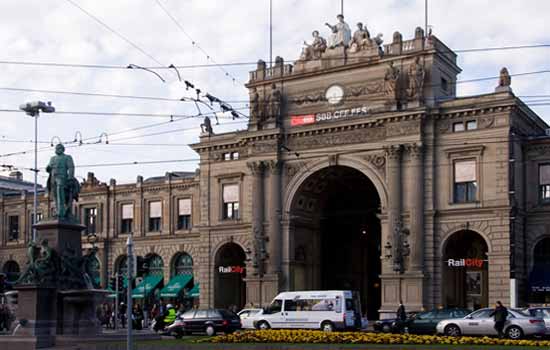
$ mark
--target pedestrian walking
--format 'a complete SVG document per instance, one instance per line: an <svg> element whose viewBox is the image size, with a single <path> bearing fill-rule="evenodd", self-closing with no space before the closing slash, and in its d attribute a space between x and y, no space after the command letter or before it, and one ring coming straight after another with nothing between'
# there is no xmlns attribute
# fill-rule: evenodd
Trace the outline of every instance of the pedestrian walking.
<svg viewBox="0 0 550 350"><path fill-rule="evenodd" d="M407 316L406 312L405 307L402 301L400 299L400 303L398 308L396 312L396 327L399 332L403 331L405 327L405 323L407 319Z"/></svg>
<svg viewBox="0 0 550 350"><path fill-rule="evenodd" d="M499 339L504 337L503 329L507 318L508 312L507 308L500 302L502 301L497 301L495 305L495 310L489 315L494 318L494 323L495 321L494 329L497 331Z"/></svg>
<svg viewBox="0 0 550 350"><path fill-rule="evenodd" d="M142 330L143 325L142 324L142 323L144 319L144 314L142 309L140 305L136 304L133 309L132 320L133 325L133 329L140 330Z"/></svg>

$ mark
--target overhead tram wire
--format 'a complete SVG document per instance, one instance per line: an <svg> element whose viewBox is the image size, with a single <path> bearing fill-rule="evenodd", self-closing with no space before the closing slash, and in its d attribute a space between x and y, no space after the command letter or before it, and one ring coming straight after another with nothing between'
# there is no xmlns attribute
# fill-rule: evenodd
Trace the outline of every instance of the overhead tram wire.
<svg viewBox="0 0 550 350"><path fill-rule="evenodd" d="M165 6L160 0L154 0L160 8L192 43L193 46L198 48L206 57L207 61L209 60L213 62L213 66L217 67L223 72L225 76L230 78L233 83L237 82L236 78L223 68L223 65L218 64L213 57L209 54L189 35L180 22L176 17L171 14ZM242 85L245 83L238 82ZM179 68L177 65L175 68Z"/></svg>
<svg viewBox="0 0 550 350"><path fill-rule="evenodd" d="M0 64L31 66L41 66L48 67L71 68L96 69L113 69L128 70L127 65L111 65L89 64L66 63L52 62L14 61L16 60L0 60ZM505 46L499 47L474 48L460 49L450 51L457 53L471 53L497 51L519 50L543 48L550 48L550 44L535 44L533 45ZM210 64L173 65L176 69L183 69L212 68L227 66L252 66L257 65L257 61L244 61L242 62L214 63ZM159 70L172 69L159 63L159 66L142 66L145 68ZM341 59L338 56L324 59Z"/></svg>
<svg viewBox="0 0 550 350"><path fill-rule="evenodd" d="M0 87L0 90L19 92L35 92L53 94L97 97L129 99L162 101L175 102L191 102L195 103L198 101L192 98L184 97L181 99L147 96L122 95L105 93L93 92L66 91L58 90L34 89L9 87ZM499 79L499 76L491 76L487 77L482 77L462 80L458 80L451 85L455 85L485 81L495 80ZM550 69L549 69L534 71L510 74L511 77L517 77L533 75L546 74L550 73ZM222 101L220 102L235 103L248 103L248 100L231 100L227 101ZM442 83L435 83L433 84L425 84L425 87L440 87ZM291 99L287 100L292 102L295 100ZM360 101L360 99L353 99L356 101ZM364 100L371 100L369 97Z"/></svg>

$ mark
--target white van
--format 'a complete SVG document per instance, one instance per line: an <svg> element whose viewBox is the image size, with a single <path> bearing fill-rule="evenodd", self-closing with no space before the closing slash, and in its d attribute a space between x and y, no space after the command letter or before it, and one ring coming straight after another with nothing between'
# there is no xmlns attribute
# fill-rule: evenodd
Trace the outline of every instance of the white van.
<svg viewBox="0 0 550 350"><path fill-rule="evenodd" d="M357 330L361 329L362 323L361 307L358 293L350 291L297 291L293 292L285 292L278 294L272 302L269 307L265 308L263 312L255 317L253 323L256 329L283 328L320 329L324 331L332 331L338 329L352 329Z"/></svg>

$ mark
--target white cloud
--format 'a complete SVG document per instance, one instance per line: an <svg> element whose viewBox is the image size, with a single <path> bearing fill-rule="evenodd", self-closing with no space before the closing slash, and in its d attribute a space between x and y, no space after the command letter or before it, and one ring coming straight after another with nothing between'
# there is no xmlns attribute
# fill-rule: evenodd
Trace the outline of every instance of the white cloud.
<svg viewBox="0 0 550 350"><path fill-rule="evenodd" d="M3 26L0 35L1 59L10 60L116 65L125 66L132 63L150 67L156 63L94 21L65 0L49 1L29 0L23 1L0 1ZM430 1L430 21L436 35L450 47L456 49L519 45L550 42L544 14L550 12L550 2L535 0L514 1L462 0ZM255 62L259 59L268 60L269 46L268 1L174 0L160 0L180 22L188 34L218 62ZM168 82L164 84L151 73L137 70L112 70L17 66L2 64L0 86L179 98L194 95L176 80L174 72L165 70L158 71ZM73 0L152 55L163 64L189 65L212 63L176 26L157 5L155 0ZM274 1L273 52L290 62L298 57L303 39L309 40L311 31L317 29L327 36L326 22L334 23L341 2L332 0L293 1ZM49 100L61 111L88 111L187 114L197 114L194 105L181 102L152 101L0 91L0 108L17 109L22 102L34 99ZM390 41L394 31L401 31L405 39L411 37L416 26L424 26L424 0L375 1L345 0L345 18L352 27L359 21L367 24L372 34L382 32L386 41ZM78 129L85 138L97 137L103 132L111 133L168 120L163 118L78 116L56 114L40 117L40 139L48 142L55 136L70 141ZM459 79L496 76L502 66L507 66L512 74L545 69L548 48L485 53L459 54L459 64L464 70ZM79 164L122 162L132 160L197 158L196 154L187 147L104 146L96 145L70 149ZM180 69L183 78L193 82L204 91L229 101L236 107L243 107L248 96L245 88L232 82L217 66L199 69ZM0 113L0 153L32 149L32 143L2 143L2 136L20 140L31 140L33 136L33 120L21 113ZM127 141L134 143L189 143L198 141L200 118L118 135L114 139L189 127L195 129ZM137 174L148 176L163 174L168 170L193 170L196 164L166 164L166 165L79 169L79 176L85 176L87 171L94 171L104 182L114 176L119 182L134 181ZM550 81L546 75L513 77L513 88L517 95L550 94ZM492 92L495 82L460 84L459 93L464 95ZM32 167L32 153L0 159L0 163ZM241 82L248 80L248 71L255 69L253 64L246 66L224 67ZM215 127L218 132L245 127L246 123ZM40 152L40 163L44 164L52 151ZM544 117L549 107L541 106L534 109Z"/></svg>

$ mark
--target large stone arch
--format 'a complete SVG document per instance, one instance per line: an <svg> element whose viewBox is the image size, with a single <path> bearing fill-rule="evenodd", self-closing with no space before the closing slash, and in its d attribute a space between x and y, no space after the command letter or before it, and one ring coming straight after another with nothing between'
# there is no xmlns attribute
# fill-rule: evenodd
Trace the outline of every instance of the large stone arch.
<svg viewBox="0 0 550 350"><path fill-rule="evenodd" d="M443 257L446 248L449 240L453 235L459 232L464 231L470 231L474 232L483 238L486 244L488 249L487 254L489 255L493 252L491 244L489 229L488 225L485 225L481 222L474 222L476 223L471 223L467 226L462 224L453 226L443 231L440 239L439 250L438 248L439 257Z"/></svg>
<svg viewBox="0 0 550 350"><path fill-rule="evenodd" d="M312 175L318 171L336 165L349 167L359 171L365 175L374 185L379 195L382 212L387 208L388 200L388 193L385 182L382 175L373 165L366 161L354 156L339 156L336 161L326 158L311 161L301 168L300 171L291 178L283 197L283 215L287 216L291 209L292 203L296 194L299 190L302 184Z"/></svg>

